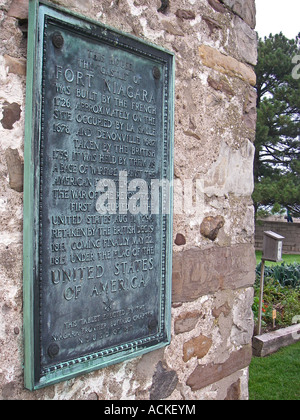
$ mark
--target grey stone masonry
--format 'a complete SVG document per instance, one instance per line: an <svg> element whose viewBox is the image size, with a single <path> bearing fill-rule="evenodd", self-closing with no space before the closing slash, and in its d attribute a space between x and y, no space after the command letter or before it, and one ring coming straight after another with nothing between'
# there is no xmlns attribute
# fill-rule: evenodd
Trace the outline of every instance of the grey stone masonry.
<svg viewBox="0 0 300 420"><path fill-rule="evenodd" d="M283 246L283 253L288 254L300 254L300 223L294 223L266 221L257 221L256 225L255 240L255 246L257 250L262 250L263 244L263 231L272 231L284 237Z"/></svg>

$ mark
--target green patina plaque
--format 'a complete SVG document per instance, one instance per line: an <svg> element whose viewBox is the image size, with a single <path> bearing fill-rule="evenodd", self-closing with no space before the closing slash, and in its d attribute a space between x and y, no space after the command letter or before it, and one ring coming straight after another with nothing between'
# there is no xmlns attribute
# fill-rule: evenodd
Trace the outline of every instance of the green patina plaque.
<svg viewBox="0 0 300 420"><path fill-rule="evenodd" d="M25 343L25 386L32 390L135 357L167 345L170 341L171 279L172 251L172 213L174 56L170 52L42 1L30 0L27 87L25 151L24 230L24 321Z"/></svg>

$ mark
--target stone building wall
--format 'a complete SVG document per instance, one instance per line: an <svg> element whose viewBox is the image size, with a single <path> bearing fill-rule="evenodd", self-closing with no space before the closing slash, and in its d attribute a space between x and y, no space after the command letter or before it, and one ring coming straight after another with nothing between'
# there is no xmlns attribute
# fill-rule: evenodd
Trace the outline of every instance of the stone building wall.
<svg viewBox="0 0 300 420"><path fill-rule="evenodd" d="M34 392L25 391L23 384L22 285L22 208L25 92L26 80L26 48L28 0L0 0L0 216L0 399L172 399L179 400L248 399L248 367L251 360L251 341L253 330L252 304L255 261L254 252L254 217L251 196L253 188L252 166L253 162L256 114L255 74L253 68L257 58L255 23L255 0L172 0L163 2L154 0L55 0L54 3L169 49L176 54L175 178L182 186L186 180L201 185L199 207L194 212L179 205L174 218L173 301L172 310L172 341L170 346L139 358ZM174 193L176 207L181 196L178 191Z"/></svg>
<svg viewBox="0 0 300 420"><path fill-rule="evenodd" d="M283 246L283 253L288 254L300 254L300 223L287 223L287 221L282 222L258 220L256 224L255 233L255 247L258 251L263 249L263 237L265 231L272 231L284 237Z"/></svg>

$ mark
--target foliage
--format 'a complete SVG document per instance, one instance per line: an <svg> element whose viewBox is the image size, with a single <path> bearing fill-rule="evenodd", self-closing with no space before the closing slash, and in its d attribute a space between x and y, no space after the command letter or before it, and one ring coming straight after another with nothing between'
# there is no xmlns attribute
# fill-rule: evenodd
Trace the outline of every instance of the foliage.
<svg viewBox="0 0 300 420"><path fill-rule="evenodd" d="M277 317L276 324L283 327L292 325L293 316L300 315L300 264L294 264L288 265L286 264L269 267L265 267L265 275L264 296L262 320L262 326L265 327L273 324L272 315L273 309L277 309ZM261 263L257 267L257 277L255 285L255 295L253 307L254 316L256 321L258 320L259 297L260 289L260 283Z"/></svg>
<svg viewBox="0 0 300 420"><path fill-rule="evenodd" d="M276 265L272 267L265 267L265 278L272 278L279 283L282 287L290 286L294 288L300 288L300 265L296 263L294 264L287 264L283 263L280 265ZM259 264L256 270L257 276L261 277L260 276L261 272L261 264Z"/></svg>
<svg viewBox="0 0 300 420"><path fill-rule="evenodd" d="M256 209L269 207L281 210L282 207L289 208L294 216L300 214L300 158L300 144L299 140L300 130L300 79L293 77L293 69L295 65L292 61L295 56L300 55L299 41L300 35L294 40L289 40L282 33L259 40L258 53L258 63L256 67L257 81L257 116L256 149L254 166L255 186L253 197Z"/></svg>

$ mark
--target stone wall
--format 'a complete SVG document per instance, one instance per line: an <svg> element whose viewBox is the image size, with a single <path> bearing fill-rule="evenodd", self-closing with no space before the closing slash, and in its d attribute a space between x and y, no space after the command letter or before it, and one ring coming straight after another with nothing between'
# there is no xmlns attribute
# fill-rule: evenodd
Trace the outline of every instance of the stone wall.
<svg viewBox="0 0 300 420"><path fill-rule="evenodd" d="M254 215L251 195L253 188L252 165L253 161L256 118L255 74L253 68L257 58L255 24L255 0L171 0L162 2L158 0L57 0L52 2L167 48L176 53L175 177L183 184L185 180L199 181L203 188L201 195L201 211L177 211L174 220L174 248L172 326L172 341L169 347L119 365L114 366L35 392L25 390L23 384L22 285L22 212L25 88L26 84L26 47L28 0L0 0L0 184L1 188L0 207L0 399L172 399L179 400L248 399L248 368L251 358L251 341L253 329L252 303L255 261L254 252Z"/></svg>
<svg viewBox="0 0 300 420"><path fill-rule="evenodd" d="M283 244L283 253L288 254L300 254L300 223L292 223L271 221L257 221L255 231L255 247L258 251L263 249L263 237L265 231L272 231L284 237Z"/></svg>

